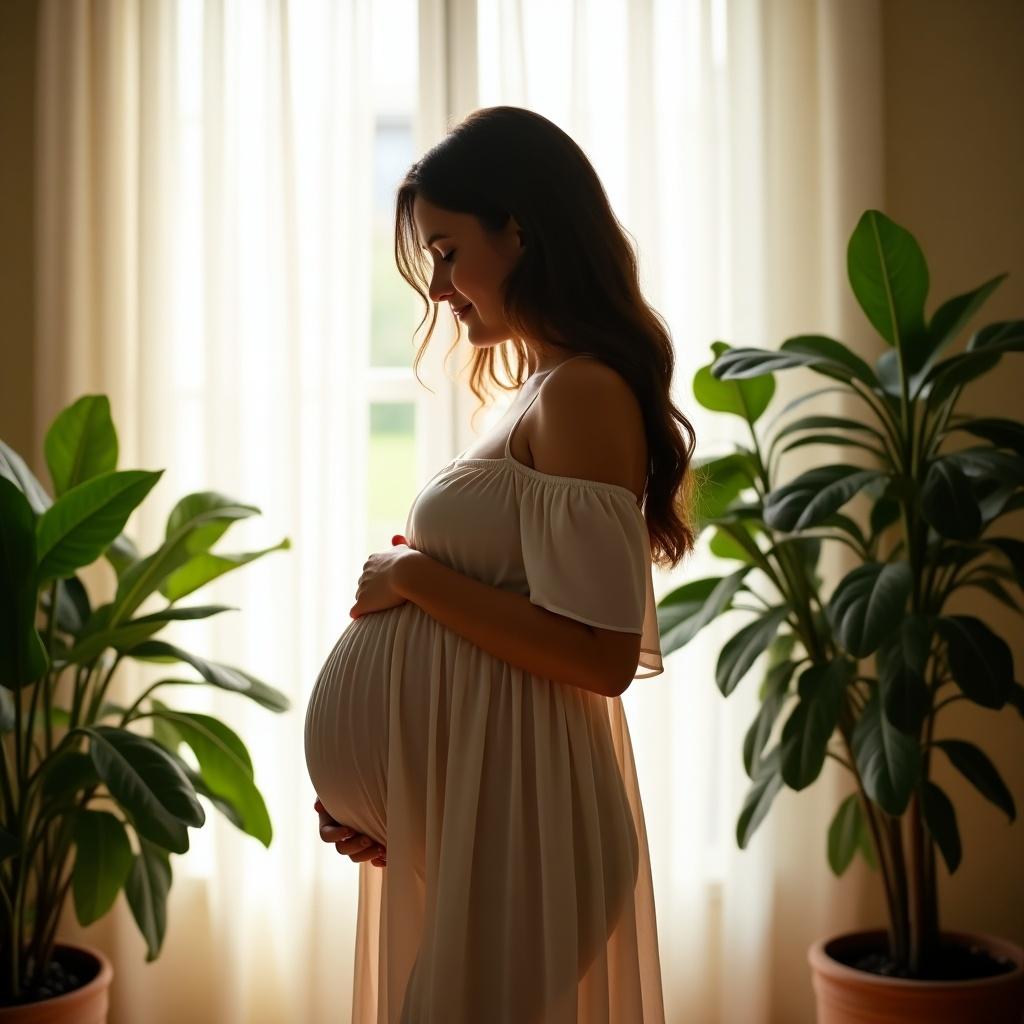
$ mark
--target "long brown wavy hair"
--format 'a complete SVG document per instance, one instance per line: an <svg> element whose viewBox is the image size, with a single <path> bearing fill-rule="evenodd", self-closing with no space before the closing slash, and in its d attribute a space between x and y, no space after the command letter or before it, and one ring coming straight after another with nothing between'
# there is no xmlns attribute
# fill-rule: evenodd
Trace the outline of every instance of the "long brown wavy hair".
<svg viewBox="0 0 1024 1024"><path fill-rule="evenodd" d="M653 562L663 567L675 567L693 548L696 534L691 522L694 477L689 468L696 442L693 426L670 399L675 356L668 326L641 294L633 242L614 214L599 178L584 152L564 131L538 113L509 105L474 110L408 170L396 193L395 257L398 270L427 305L417 333L430 316L429 329L413 360L416 371L437 323L437 305L429 299L430 260L419 245L412 207L416 194L442 209L475 215L487 231L499 231L513 214L527 243L504 284L504 317L511 330L508 342L474 351L469 383L483 408L495 391L517 391L529 375L527 336L579 353L592 355L616 370L633 387L643 413L650 455L642 506L650 535ZM461 336L458 329L449 355Z"/></svg>

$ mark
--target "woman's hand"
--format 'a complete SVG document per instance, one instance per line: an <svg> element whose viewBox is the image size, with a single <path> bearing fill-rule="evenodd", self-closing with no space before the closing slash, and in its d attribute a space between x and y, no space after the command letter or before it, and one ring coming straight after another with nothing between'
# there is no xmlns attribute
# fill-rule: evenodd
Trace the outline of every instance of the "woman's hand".
<svg viewBox="0 0 1024 1024"><path fill-rule="evenodd" d="M319 828L321 840L334 844L339 853L350 857L352 861L358 863L368 860L375 866L386 867L386 848L348 826L339 823L327 812L318 797L313 808L319 812L320 824Z"/></svg>
<svg viewBox="0 0 1024 1024"><path fill-rule="evenodd" d="M400 563L414 552L402 535L395 535L391 540L395 547L389 551L372 553L364 563L363 572L358 581L355 604L350 610L350 617L354 619L364 614L379 611L405 603L407 599L401 596L395 588L395 574Z"/></svg>

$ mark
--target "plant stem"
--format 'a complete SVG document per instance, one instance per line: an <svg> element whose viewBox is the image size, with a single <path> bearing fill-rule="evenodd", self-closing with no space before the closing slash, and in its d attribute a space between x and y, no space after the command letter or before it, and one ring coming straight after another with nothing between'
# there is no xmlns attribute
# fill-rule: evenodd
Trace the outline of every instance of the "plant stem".
<svg viewBox="0 0 1024 1024"><path fill-rule="evenodd" d="M891 951L899 947L900 941L899 929L900 921L898 915L891 860L891 851L888 849L875 814L874 805L865 792L859 772L854 771L854 779L863 816L870 829L878 859L888 911L888 936ZM855 763L851 740L853 723L855 719L850 713L849 708L844 706L841 716L840 732L850 763Z"/></svg>

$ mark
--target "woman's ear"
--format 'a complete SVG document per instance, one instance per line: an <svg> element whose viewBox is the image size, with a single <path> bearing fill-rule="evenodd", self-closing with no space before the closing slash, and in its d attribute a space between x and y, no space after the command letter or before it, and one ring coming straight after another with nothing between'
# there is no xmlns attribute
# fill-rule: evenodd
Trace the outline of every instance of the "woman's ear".
<svg viewBox="0 0 1024 1024"><path fill-rule="evenodd" d="M526 242L525 233L513 215L509 214L509 227L517 236L520 248L525 247Z"/></svg>

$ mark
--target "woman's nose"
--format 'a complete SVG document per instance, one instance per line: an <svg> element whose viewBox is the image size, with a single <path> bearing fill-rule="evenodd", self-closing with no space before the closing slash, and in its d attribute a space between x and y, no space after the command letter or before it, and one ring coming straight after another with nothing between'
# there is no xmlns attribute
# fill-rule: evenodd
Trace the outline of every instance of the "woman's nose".
<svg viewBox="0 0 1024 1024"><path fill-rule="evenodd" d="M451 285L449 277L445 274L438 272L432 277L429 289L429 293L431 300L438 303L445 300L454 293Z"/></svg>

